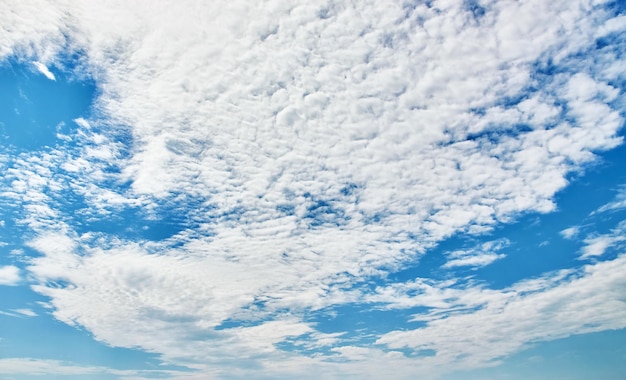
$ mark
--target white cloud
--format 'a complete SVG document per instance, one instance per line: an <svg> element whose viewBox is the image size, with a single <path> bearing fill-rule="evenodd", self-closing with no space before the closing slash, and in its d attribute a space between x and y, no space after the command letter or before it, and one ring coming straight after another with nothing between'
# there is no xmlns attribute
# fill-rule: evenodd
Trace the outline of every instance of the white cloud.
<svg viewBox="0 0 626 380"><path fill-rule="evenodd" d="M580 227L578 226L573 226L560 231L561 236L566 239L570 240L577 236L578 235L580 231Z"/></svg>
<svg viewBox="0 0 626 380"><path fill-rule="evenodd" d="M626 186L621 186L614 200L602 206L592 213L592 215L596 213L611 211L615 211L620 210L626 208Z"/></svg>
<svg viewBox="0 0 626 380"><path fill-rule="evenodd" d="M504 254L483 253L479 254L475 254L467 255L463 254L453 259L448 261L444 266L446 268L459 267L466 266L479 267L483 267L492 263L497 260L505 257ZM454 254L462 253L459 251L455 251Z"/></svg>
<svg viewBox="0 0 626 380"><path fill-rule="evenodd" d="M38 315L33 311L29 309L13 309L9 311L1 311L0 309L0 314L9 316L14 317L25 317L23 316L29 317L33 317Z"/></svg>
<svg viewBox="0 0 626 380"><path fill-rule="evenodd" d="M31 317L37 316L37 314L33 311L30 309L13 309L12 311L24 316Z"/></svg>
<svg viewBox="0 0 626 380"><path fill-rule="evenodd" d="M33 64L37 69L37 70L49 79L55 81L56 79L53 73L49 70L47 66L40 62L35 61L37 62L33 62Z"/></svg>
<svg viewBox="0 0 626 380"><path fill-rule="evenodd" d="M82 118L77 118L73 120L76 124L83 128L88 129L92 128L91 127L88 121L81 117Z"/></svg>
<svg viewBox="0 0 626 380"><path fill-rule="evenodd" d="M21 280L19 267L8 265L6 266L0 266L0 285L5 285L12 286L17 285Z"/></svg>
<svg viewBox="0 0 626 380"><path fill-rule="evenodd" d="M605 253L606 250L616 241L615 237L604 235L593 238L585 239L586 246L583 249L583 253L582 258L587 258L593 256L599 256Z"/></svg>
<svg viewBox="0 0 626 380"><path fill-rule="evenodd" d="M396 331L385 334L376 342L392 349L407 348L418 350L431 349L437 352L436 357L443 363L465 369L488 365L498 359L523 349L529 343L561 338L574 334L580 334L611 329L621 329L626 327L626 305L622 296L626 288L623 272L626 268L626 255L613 260L586 266L579 272L545 277L517 284L509 288L498 291L471 287L454 291L458 297L453 303L451 311L442 315L438 310L424 328L405 331ZM468 310L454 311L463 305Z"/></svg>
<svg viewBox="0 0 626 380"><path fill-rule="evenodd" d="M613 18L608 20L598 29L597 34L598 37L604 37L610 34L620 32L626 30L626 16L622 15Z"/></svg>
<svg viewBox="0 0 626 380"><path fill-rule="evenodd" d="M505 254L498 254L497 252L508 246L511 243L506 239L500 239L498 240L486 242L467 250L457 250L446 254L448 261L444 264L443 268L449 268L466 266L481 267L488 265L497 260L505 257Z"/></svg>
<svg viewBox="0 0 626 380"><path fill-rule="evenodd" d="M145 371L124 370L118 370L106 367L92 366L85 366L56 360L29 358L0 358L0 374L7 375L51 376L103 375L109 374L117 376L122 379L142 379L153 378L154 375L175 375L178 373L174 371L144 370Z"/></svg>
<svg viewBox="0 0 626 380"><path fill-rule="evenodd" d="M352 302L386 302L389 308L423 306L442 309L447 321L470 327L481 314L503 323L489 308L468 315L470 309L508 299L507 314L533 300L562 302L560 294L614 269L608 264L587 267L591 272L568 285L542 285L531 297L509 288L520 300L510 299L509 294L475 287L457 288L457 281L441 283L426 280L386 285L369 295L351 286L412 262L443 239L458 233L480 234L523 213L553 211L553 195L567 185L567 174L594 159L594 152L615 147L622 140L616 135L623 121L613 103L620 91L607 84L620 75L613 61L600 53L587 60L585 50L594 46L599 24L611 31L621 26L588 1L490 2L479 20L458 1L435 1L409 9L398 4L272 1L261 6L235 1L174 3L62 2L18 2L0 16L0 58L14 54L52 63L60 50L85 54L79 69L98 81L97 119L76 118L75 150L58 149L24 154L13 161L0 197L23 212L21 223L34 233L30 246L43 254L28 266L36 291L49 297L56 319L88 329L97 339L116 346L137 347L162 354L164 359L213 373L237 365L237 357L253 366L270 358L275 367L263 370L301 374L304 368L323 368L339 377L344 370L358 378L358 369L278 350L278 343L298 339L314 346L327 338L302 316L330 306ZM128 210L136 211L128 227L141 232L144 223L175 215L176 231L159 242L90 230L84 221L105 221ZM342 359L370 358L369 371L389 359L408 370L410 361L396 352L347 346L332 351ZM498 246L482 246L450 254L447 266L483 266L501 257ZM436 313L427 315L426 343L445 352L461 352ZM529 339L550 338L549 330L519 322L520 338L485 352L484 358L515 351ZM402 346L405 334L383 336L381 343ZM67 192L87 204L78 211L67 205ZM550 62L559 67L559 75L546 75L539 71ZM247 322L247 327L220 328L227 321ZM426 373L440 359L424 359ZM582 331L565 325L560 335ZM612 318L598 326L612 328Z"/></svg>
<svg viewBox="0 0 626 380"><path fill-rule="evenodd" d="M622 222L608 234L604 234L595 236L587 237L584 241L585 245L582 249L581 259L585 259L587 258L601 256L610 248L621 242L626 241L625 231L626 233L626 222Z"/></svg>

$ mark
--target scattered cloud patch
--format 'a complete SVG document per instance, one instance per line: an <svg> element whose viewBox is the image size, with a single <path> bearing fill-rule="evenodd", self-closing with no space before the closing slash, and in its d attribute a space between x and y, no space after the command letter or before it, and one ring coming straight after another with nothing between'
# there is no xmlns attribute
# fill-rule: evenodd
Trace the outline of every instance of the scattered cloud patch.
<svg viewBox="0 0 626 380"><path fill-rule="evenodd" d="M626 186L621 186L614 200L602 206L592 213L592 214L596 213L600 213L610 211L617 211L626 208Z"/></svg>
<svg viewBox="0 0 626 380"><path fill-rule="evenodd" d="M21 280L20 271L18 267L11 265L5 266L0 266L0 285L13 286L18 285Z"/></svg>
<svg viewBox="0 0 626 380"><path fill-rule="evenodd" d="M498 252L507 247L511 242L506 239L500 239L494 241L486 242L467 250L458 250L446 253L448 260L443 266L445 268L450 268L466 266L479 267L483 267L506 256L503 254Z"/></svg>
<svg viewBox="0 0 626 380"><path fill-rule="evenodd" d="M602 256L610 248L621 242L626 241L626 222L622 222L608 234L604 234L596 236L589 237L584 240L585 245L582 249L581 259Z"/></svg>
<svg viewBox="0 0 626 380"><path fill-rule="evenodd" d="M30 309L12 309L8 311L1 311L0 309L0 314L8 316L21 318L24 317L33 317L38 315L35 312Z"/></svg>
<svg viewBox="0 0 626 380"><path fill-rule="evenodd" d="M573 239L578 235L580 231L580 227L578 226L573 226L560 231L560 235L564 238L569 240Z"/></svg>
<svg viewBox="0 0 626 380"><path fill-rule="evenodd" d="M12 309L12 311L19 314L24 316L31 317L37 316L37 313L30 309Z"/></svg>
<svg viewBox="0 0 626 380"><path fill-rule="evenodd" d="M78 126L79 126L86 129L90 129L91 127L88 121L83 118L77 118L73 120Z"/></svg>
<svg viewBox="0 0 626 380"><path fill-rule="evenodd" d="M473 286L453 291L447 289L447 297L456 296L451 302L440 296L440 304L450 306L434 309L425 327L406 331L394 331L380 337L376 342L392 349L408 348L412 350L430 349L438 352L436 356L441 365L458 365L464 368L474 368L484 366L521 349L528 343L565 337L570 335L626 327L626 304L622 295L626 288L623 272L626 268L626 256L622 255L617 259L583 267L579 270L548 274L542 277L521 282L501 291L495 291ZM415 317L424 320L421 314Z"/></svg>

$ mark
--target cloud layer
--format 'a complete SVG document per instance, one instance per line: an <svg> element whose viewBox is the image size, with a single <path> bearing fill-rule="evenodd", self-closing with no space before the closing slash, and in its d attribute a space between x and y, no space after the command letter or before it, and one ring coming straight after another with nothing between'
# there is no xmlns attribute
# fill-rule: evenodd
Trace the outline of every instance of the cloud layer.
<svg viewBox="0 0 626 380"><path fill-rule="evenodd" d="M525 213L554 211L554 194L568 184L567 175L593 161L595 153L621 144L623 61L615 57L623 52L624 21L604 1L445 1L342 4L328 1L294 3L276 0L253 5L246 2L188 2L184 7L168 2L23 2L1 15L0 58L27 59L51 80L55 78L49 68L72 70L77 78L94 78L100 91L91 116L75 120L71 143L0 160L7 175L1 195L4 205L20 205L21 225L29 230L28 246L42 254L27 264L34 290L49 297L53 315L62 322L86 328L99 340L113 346L136 347L161 354L165 361L201 369L207 374L258 368L269 376L300 374L311 366L338 376L385 371L381 362L397 363L409 377L452 362L455 369L485 365L532 342L602 329L623 328L624 257L520 283L502 291L419 278L370 288L360 286L418 261L423 254L453 234L482 234ZM344 331L320 332L310 316L336 306L360 304L392 309L422 307L428 311L413 318L427 323L419 329L388 332L375 338L375 345L341 340ZM490 265L509 242L504 240L450 253L446 268ZM436 357L407 357L404 351L436 350ZM310 350L303 354L278 348L286 342ZM123 228L110 230L111 223L123 223ZM584 256L597 255L589 246Z"/></svg>

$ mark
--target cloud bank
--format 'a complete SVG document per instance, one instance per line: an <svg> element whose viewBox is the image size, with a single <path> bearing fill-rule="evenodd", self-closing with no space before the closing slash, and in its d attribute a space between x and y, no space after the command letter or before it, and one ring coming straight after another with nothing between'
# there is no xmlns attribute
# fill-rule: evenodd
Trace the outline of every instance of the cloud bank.
<svg viewBox="0 0 626 380"><path fill-rule="evenodd" d="M2 189L3 204L21 205L21 225L30 231L28 246L41 254L27 264L35 292L48 296L54 317L66 323L86 328L98 340L113 346L134 347L160 354L164 361L202 370L203 376L245 375L248 367L262 376L301 375L313 367L333 376L359 376L401 367L408 378L447 365L461 369L484 365L535 342L579 333L624 327L624 257L495 290L422 278L386 284L387 275L417 261L441 241L456 234L481 235L526 213L555 211L554 195L568 184L568 174L594 161L595 153L621 144L623 61L625 23L607 1L440 1L343 4L329 1L298 3L277 0L254 4L239 1L171 3L61 2L32 1L13 4L1 16L0 58L30 59L45 76L52 64L71 70L77 78L94 78L99 92L90 117L77 119L70 149L63 145L1 160L9 185ZM314 317L340 305L375 305L384 309L423 307L426 312L411 319L426 321L422 327L387 332L368 342L344 338L345 331L319 331ZM451 253L445 268L487 265L505 255L494 253L509 244L502 241ZM361 285L373 280L385 283L372 289ZM435 356L419 355L424 350L434 350ZM299 349L280 349L286 343Z"/></svg>

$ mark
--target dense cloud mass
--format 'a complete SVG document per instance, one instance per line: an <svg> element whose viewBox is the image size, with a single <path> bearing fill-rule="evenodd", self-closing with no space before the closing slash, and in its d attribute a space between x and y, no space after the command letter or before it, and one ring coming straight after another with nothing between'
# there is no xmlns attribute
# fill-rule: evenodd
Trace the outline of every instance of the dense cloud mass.
<svg viewBox="0 0 626 380"><path fill-rule="evenodd" d="M555 194L568 185L568 175L595 161L595 153L618 147L622 123L626 16L617 14L613 2L595 0L355 2L313 1L191 1L187 2L33 1L9 3L0 14L0 59L31 63L38 72L55 81L54 69L69 73L77 80L93 80L99 90L90 115L76 119L73 134L57 136L65 145L0 157L5 179L0 196L4 205L19 205L28 247L37 251L24 270L35 291L50 298L48 307L57 320L88 330L99 342L157 353L163 361L198 370L176 376L278 376L317 377L407 377L480 367L525 347L527 343L588 332L626 328L624 256L592 262L497 289L458 278L394 280L389 275L416 262L440 242L456 234L481 235L524 214L553 212ZM314 321L341 306L387 310L414 309L405 326L386 332L322 331ZM447 253L444 269L483 267L505 257L510 241L501 238ZM614 234L589 237L581 258L600 257L605 246L622 242L619 227ZM0 284L15 284L22 277L17 267L0 267ZM598 212L623 208L623 193ZM147 233L160 225L167 227L157 236ZM436 355L417 355L431 349Z"/></svg>

